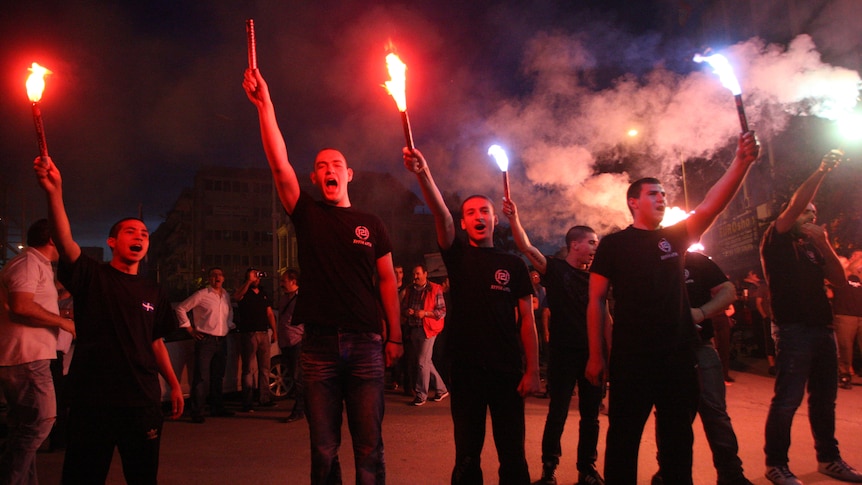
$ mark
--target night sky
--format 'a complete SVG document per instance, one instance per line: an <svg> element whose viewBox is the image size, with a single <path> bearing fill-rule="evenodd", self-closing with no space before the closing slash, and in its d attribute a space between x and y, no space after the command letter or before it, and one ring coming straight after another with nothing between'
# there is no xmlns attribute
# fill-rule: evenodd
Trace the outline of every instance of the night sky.
<svg viewBox="0 0 862 485"><path fill-rule="evenodd" d="M408 66L407 98L416 144L426 154L440 188L448 193L501 195L499 171L485 152L492 142L509 148L512 194L536 239L559 239L574 215L602 232L628 223L622 194L630 179L648 175L661 176L673 194L680 159L708 158L727 149L739 129L731 96L704 67L690 62L691 56L706 47L728 54L737 69L753 126L761 137L778 137L794 125L794 116L825 116L825 109L855 98L862 62L862 3L857 0L687 1L328 1L201 2L180 0L140 2L7 2L0 14L0 138L0 182L7 187L7 213L30 222L45 215L44 202L31 168L38 151L24 83L31 61L51 68L42 104L49 151L64 176L65 196L76 239L83 245L102 245L109 226L120 217L137 214L140 205L152 232L199 168L213 166L266 167L255 110L240 87L246 60L245 18L255 18L259 66L270 87L293 164L305 175L318 148L339 147L356 170L390 171L412 189L414 179L401 167L402 132L394 103L380 86L387 77L383 60L390 40ZM847 144L822 129L799 152L813 168L821 153L841 143L851 156L862 161L859 143ZM640 137L629 140L624 133L638 126Z"/></svg>

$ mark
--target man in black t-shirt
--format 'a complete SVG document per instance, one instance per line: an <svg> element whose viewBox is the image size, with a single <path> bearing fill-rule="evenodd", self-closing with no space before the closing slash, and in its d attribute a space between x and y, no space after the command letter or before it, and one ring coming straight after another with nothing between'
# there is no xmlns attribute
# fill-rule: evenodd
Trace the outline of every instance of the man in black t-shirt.
<svg viewBox="0 0 862 485"><path fill-rule="evenodd" d="M685 282L691 308L692 320L698 330L699 340L696 350L696 355L700 385L700 395L697 411L700 416L706 437L713 455L713 462L717 472L717 485L753 485L743 474L742 462L738 455L738 441L726 408L726 388L720 359L713 343L714 331L712 318L722 313L736 298L736 288L727 278L720 268L706 255L690 251L685 254ZM661 479L662 475L660 469L653 478L652 485L664 483Z"/></svg>
<svg viewBox="0 0 862 485"><path fill-rule="evenodd" d="M453 357L450 386L456 460L452 475L452 485L482 483L481 456L485 436L486 412L490 409L499 461L499 484L528 485L530 478L525 453L524 397L537 391L539 384L538 347L532 302L533 289L526 266L519 257L493 247L493 234L497 220L492 202L486 197L478 195L469 197L462 204L461 226L467 233L467 243L456 237L454 221L432 177L427 163L420 152L404 147L403 154L405 167L416 175L426 201L435 219L438 244L449 275L452 306L447 325L449 348ZM521 319L519 328L516 318L516 309Z"/></svg>
<svg viewBox="0 0 862 485"><path fill-rule="evenodd" d="M827 173L838 165L844 153L834 150L824 156L818 168L798 188L787 206L767 228L761 242L761 260L771 295L774 321L778 328L776 340L776 373L775 394L770 405L765 428L766 477L777 485L797 485L802 483L788 468L788 457L793 417L808 388L808 415L814 440L819 472L840 480L862 482L862 475L841 459L835 434L835 406L838 382L838 362L835 336L832 326L832 312L824 287L824 278L837 288L847 285L843 268L829 241L825 228L816 224L816 207L811 203Z"/></svg>
<svg viewBox="0 0 862 485"><path fill-rule="evenodd" d="M451 382L449 389L452 395L451 407L455 436L455 466L452 472L452 485L482 483L481 457L485 438L485 415L490 410L500 467L500 484L530 484L530 475L525 454L524 397L539 390L539 359L533 308L533 287L523 259L494 247L494 226L498 223L493 204L486 196L476 195L467 198L461 206L461 228L467 232L467 243L455 237L455 224L421 152L404 147L404 167L415 174L435 221L438 244L449 275L452 308L447 325L449 353L452 357ZM520 318L520 326L515 318L516 310Z"/></svg>
<svg viewBox="0 0 862 485"><path fill-rule="evenodd" d="M657 418L657 437L663 477L668 483L683 484L691 483L693 434L691 427L697 407L698 387L694 350L697 339L685 290L683 274L684 253L689 246L698 240L733 197L760 150L752 132L740 134L736 155L728 169L709 191L704 199L686 220L666 228L661 226L667 204L666 194L659 180L650 177L633 182L625 196L634 222L627 229L604 237L590 268L589 301L587 313L589 353L586 375L594 385L599 385L606 369L610 385L609 402L609 426L606 445L605 480L610 485L629 485L638 482L637 464L641 433L651 410L655 405ZM603 345L607 322L607 298L612 285L614 298L614 318L610 361L607 365Z"/></svg>
<svg viewBox="0 0 862 485"><path fill-rule="evenodd" d="M252 373L251 366L252 358L256 359L258 389L259 393L258 400L261 407L275 406L269 387L270 352L271 344L275 342L277 337L277 326L269 297L260 285L261 272L254 268L248 268L244 284L237 288L232 296L233 301L237 303L237 329L240 334L240 342L242 369L242 412L253 412L253 390L255 377Z"/></svg>
<svg viewBox="0 0 862 485"><path fill-rule="evenodd" d="M509 219L514 242L541 276L541 282L545 286L550 310L548 381L549 406L542 441L542 456L543 468L541 481L542 485L556 485L555 472L562 454L561 439L576 384L580 417L577 455L578 483L582 485L599 485L605 483L595 467L599 434L599 412L602 399L602 388L591 383L586 379L584 372L588 357L588 344L586 324L586 314L588 298L589 266L592 262L599 240L594 230L586 226L573 226L567 233L565 239L567 252L564 260L545 256L532 244L520 221L516 205L510 200L503 202L503 212Z"/></svg>
<svg viewBox="0 0 862 485"><path fill-rule="evenodd" d="M149 234L143 221L136 218L126 218L114 224L106 241L113 254L110 263L100 263L85 255L73 237L63 201L61 176L51 158L36 158L34 166L40 184L47 194L53 240L60 254L59 279L74 297L77 343L69 374L70 411L67 446L63 468L62 483L105 483L115 448L119 450L125 478L130 483L155 484L157 480L159 449L163 422L159 376L163 377L171 388L171 418L177 419L183 412L183 395L162 338L179 328L176 316L164 291L159 285L138 275L139 266L148 249Z"/></svg>
<svg viewBox="0 0 862 485"><path fill-rule="evenodd" d="M301 190L294 167L289 162L285 142L279 129L267 85L258 70L247 69L244 76L243 86L249 99L258 110L263 145L279 197L296 230L299 264L303 271L303 295L297 301L294 317L305 325L301 356L311 448L311 481L312 485L340 483L341 473L338 455L343 411L345 407L352 437L357 484L381 484L386 481L382 427L384 405L384 369L403 353L397 285L392 260L392 246L384 225L378 217L355 210L350 203L347 186L354 176L343 154L335 149L324 149L317 154L311 179L324 197L320 203ZM382 337L381 316L387 324L385 344ZM378 315L378 296L384 315ZM373 284L376 273L378 285Z"/></svg>

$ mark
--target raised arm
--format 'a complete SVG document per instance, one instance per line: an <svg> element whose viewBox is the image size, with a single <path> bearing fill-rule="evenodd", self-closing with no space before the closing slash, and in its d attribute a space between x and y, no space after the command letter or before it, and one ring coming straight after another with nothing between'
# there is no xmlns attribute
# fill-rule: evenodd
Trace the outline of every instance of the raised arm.
<svg viewBox="0 0 862 485"><path fill-rule="evenodd" d="M728 169L710 189L703 200L696 208L694 212L686 221L689 234L692 239L698 239L705 232L733 198L745 177L751 165L759 157L759 145L752 131L740 135L736 155Z"/></svg>
<svg viewBox="0 0 862 485"><path fill-rule="evenodd" d="M268 86L258 70L247 69L244 74L243 87L249 99L256 107L258 111L263 147L272 172L275 185L281 201L288 214L292 214L300 194L299 183L294 169L289 162L287 148L283 137L278 125Z"/></svg>
<svg viewBox="0 0 862 485"><path fill-rule="evenodd" d="M609 279L597 273L591 273L589 284L589 298L587 312L587 328L589 348L589 358L585 372L585 377L595 386L600 386L605 376L606 362L605 347L603 343L606 332L605 328L608 323L607 298L610 285Z"/></svg>
<svg viewBox="0 0 862 485"><path fill-rule="evenodd" d="M455 235L455 229L453 217L445 203L441 194L432 177L426 160L418 149L409 150L406 146L403 150L404 162L406 169L416 175L426 203L434 216L438 245L443 249L448 249L454 241Z"/></svg>
<svg viewBox="0 0 862 485"><path fill-rule="evenodd" d="M81 249L73 238L70 223L65 208L62 191L62 178L58 169L50 157L46 157L44 163L42 157L37 157L34 161L34 168L39 184L46 193L53 240L62 261L70 263L74 263L81 254Z"/></svg>
<svg viewBox="0 0 862 485"><path fill-rule="evenodd" d="M509 220L514 241L520 252L524 254L533 266L540 274L545 275L547 268L547 259L538 249L531 244L530 240L521 223L516 205L510 198L503 201L502 210Z"/></svg>
<svg viewBox="0 0 862 485"><path fill-rule="evenodd" d="M791 229L796 221L813 199L827 174L838 165L841 160L843 153L838 150L832 150L823 157L817 170L812 173L797 189L794 193L788 205L775 221L775 230L779 233L785 233Z"/></svg>

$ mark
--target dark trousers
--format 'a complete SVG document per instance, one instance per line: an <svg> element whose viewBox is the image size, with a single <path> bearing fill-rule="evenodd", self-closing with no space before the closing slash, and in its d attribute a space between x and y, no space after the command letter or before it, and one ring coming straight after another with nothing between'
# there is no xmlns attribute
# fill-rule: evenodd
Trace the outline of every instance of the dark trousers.
<svg viewBox="0 0 862 485"><path fill-rule="evenodd" d="M211 409L213 415L224 410L223 391L223 381L225 372L227 352L226 337L205 334L201 340L195 340L194 346L195 356L195 364L191 389L190 412L191 416L201 416L206 405L208 394L210 399Z"/></svg>
<svg viewBox="0 0 862 485"><path fill-rule="evenodd" d="M452 485L473 485L483 483L481 456L485 438L487 412L490 410L494 440L500 465L499 472L499 485L516 484L529 485L530 479L525 453L525 433L524 400L516 390L522 376L513 374L503 374L476 368L469 368L455 364L452 369L451 383L449 387L451 394L450 406L453 422L456 459L451 481Z"/></svg>
<svg viewBox="0 0 862 485"><path fill-rule="evenodd" d="M62 483L86 485L104 483L109 471L115 448L119 451L125 480L129 484L156 484L159 460L159 452L163 421L161 410L158 404L143 407L101 407L73 405L70 412L68 443L63 466Z"/></svg>
<svg viewBox="0 0 862 485"><path fill-rule="evenodd" d="M644 426L653 407L656 411L656 432L659 449L658 456L664 482L670 484L691 484L693 435L692 425L697 409L699 397L698 377L693 349L686 348L666 352L640 355L621 355L612 353L610 368L609 413L609 426L607 436L605 464L605 480L608 485L629 485L637 483L638 452Z"/></svg>
<svg viewBox="0 0 862 485"><path fill-rule="evenodd" d="M575 386L578 385L578 402L580 419L577 455L577 467L581 471L593 468L597 458L597 447L599 435L599 410L602 399L602 389L589 383L584 374L588 353L586 349L558 348L551 346L549 350L548 381L549 406L542 441L542 461L557 466L562 453L561 440Z"/></svg>

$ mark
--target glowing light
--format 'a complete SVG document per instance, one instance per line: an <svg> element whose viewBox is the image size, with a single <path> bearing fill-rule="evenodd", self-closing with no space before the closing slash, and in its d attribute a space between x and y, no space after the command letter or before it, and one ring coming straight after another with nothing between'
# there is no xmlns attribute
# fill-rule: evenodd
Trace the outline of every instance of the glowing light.
<svg viewBox="0 0 862 485"><path fill-rule="evenodd" d="M669 207L671 208L666 208L663 220L662 219L661 226L664 227L668 227L679 222L688 218L690 214L681 208L679 207Z"/></svg>
<svg viewBox="0 0 862 485"><path fill-rule="evenodd" d="M388 92L393 98L397 106L399 111L404 112L407 110L406 95L406 71L407 67L395 53L390 52L386 57L386 63L390 78L390 80L385 82L384 85Z"/></svg>
<svg viewBox="0 0 862 485"><path fill-rule="evenodd" d="M630 137L636 137L639 133L640 132L636 129L632 128L633 129L628 130L627 135Z"/></svg>
<svg viewBox="0 0 862 485"><path fill-rule="evenodd" d="M28 70L31 72L26 81L26 87L29 99L32 103L40 102L45 86L44 76L52 73L51 71L40 65L34 62Z"/></svg>
<svg viewBox="0 0 862 485"><path fill-rule="evenodd" d="M494 144L488 148L488 155L492 156L495 160L497 164L501 171L506 172L508 169L508 157L504 149L498 145Z"/></svg>
<svg viewBox="0 0 862 485"><path fill-rule="evenodd" d="M855 112L853 113L849 113L837 119L836 124L840 135L847 140L852 141L862 140L862 114Z"/></svg>
<svg viewBox="0 0 862 485"><path fill-rule="evenodd" d="M703 56L697 53L692 60L699 63L706 62L713 68L713 72L718 75L721 83L735 95L741 95L741 87L735 75L732 67L726 57L720 54L715 54L708 56Z"/></svg>

